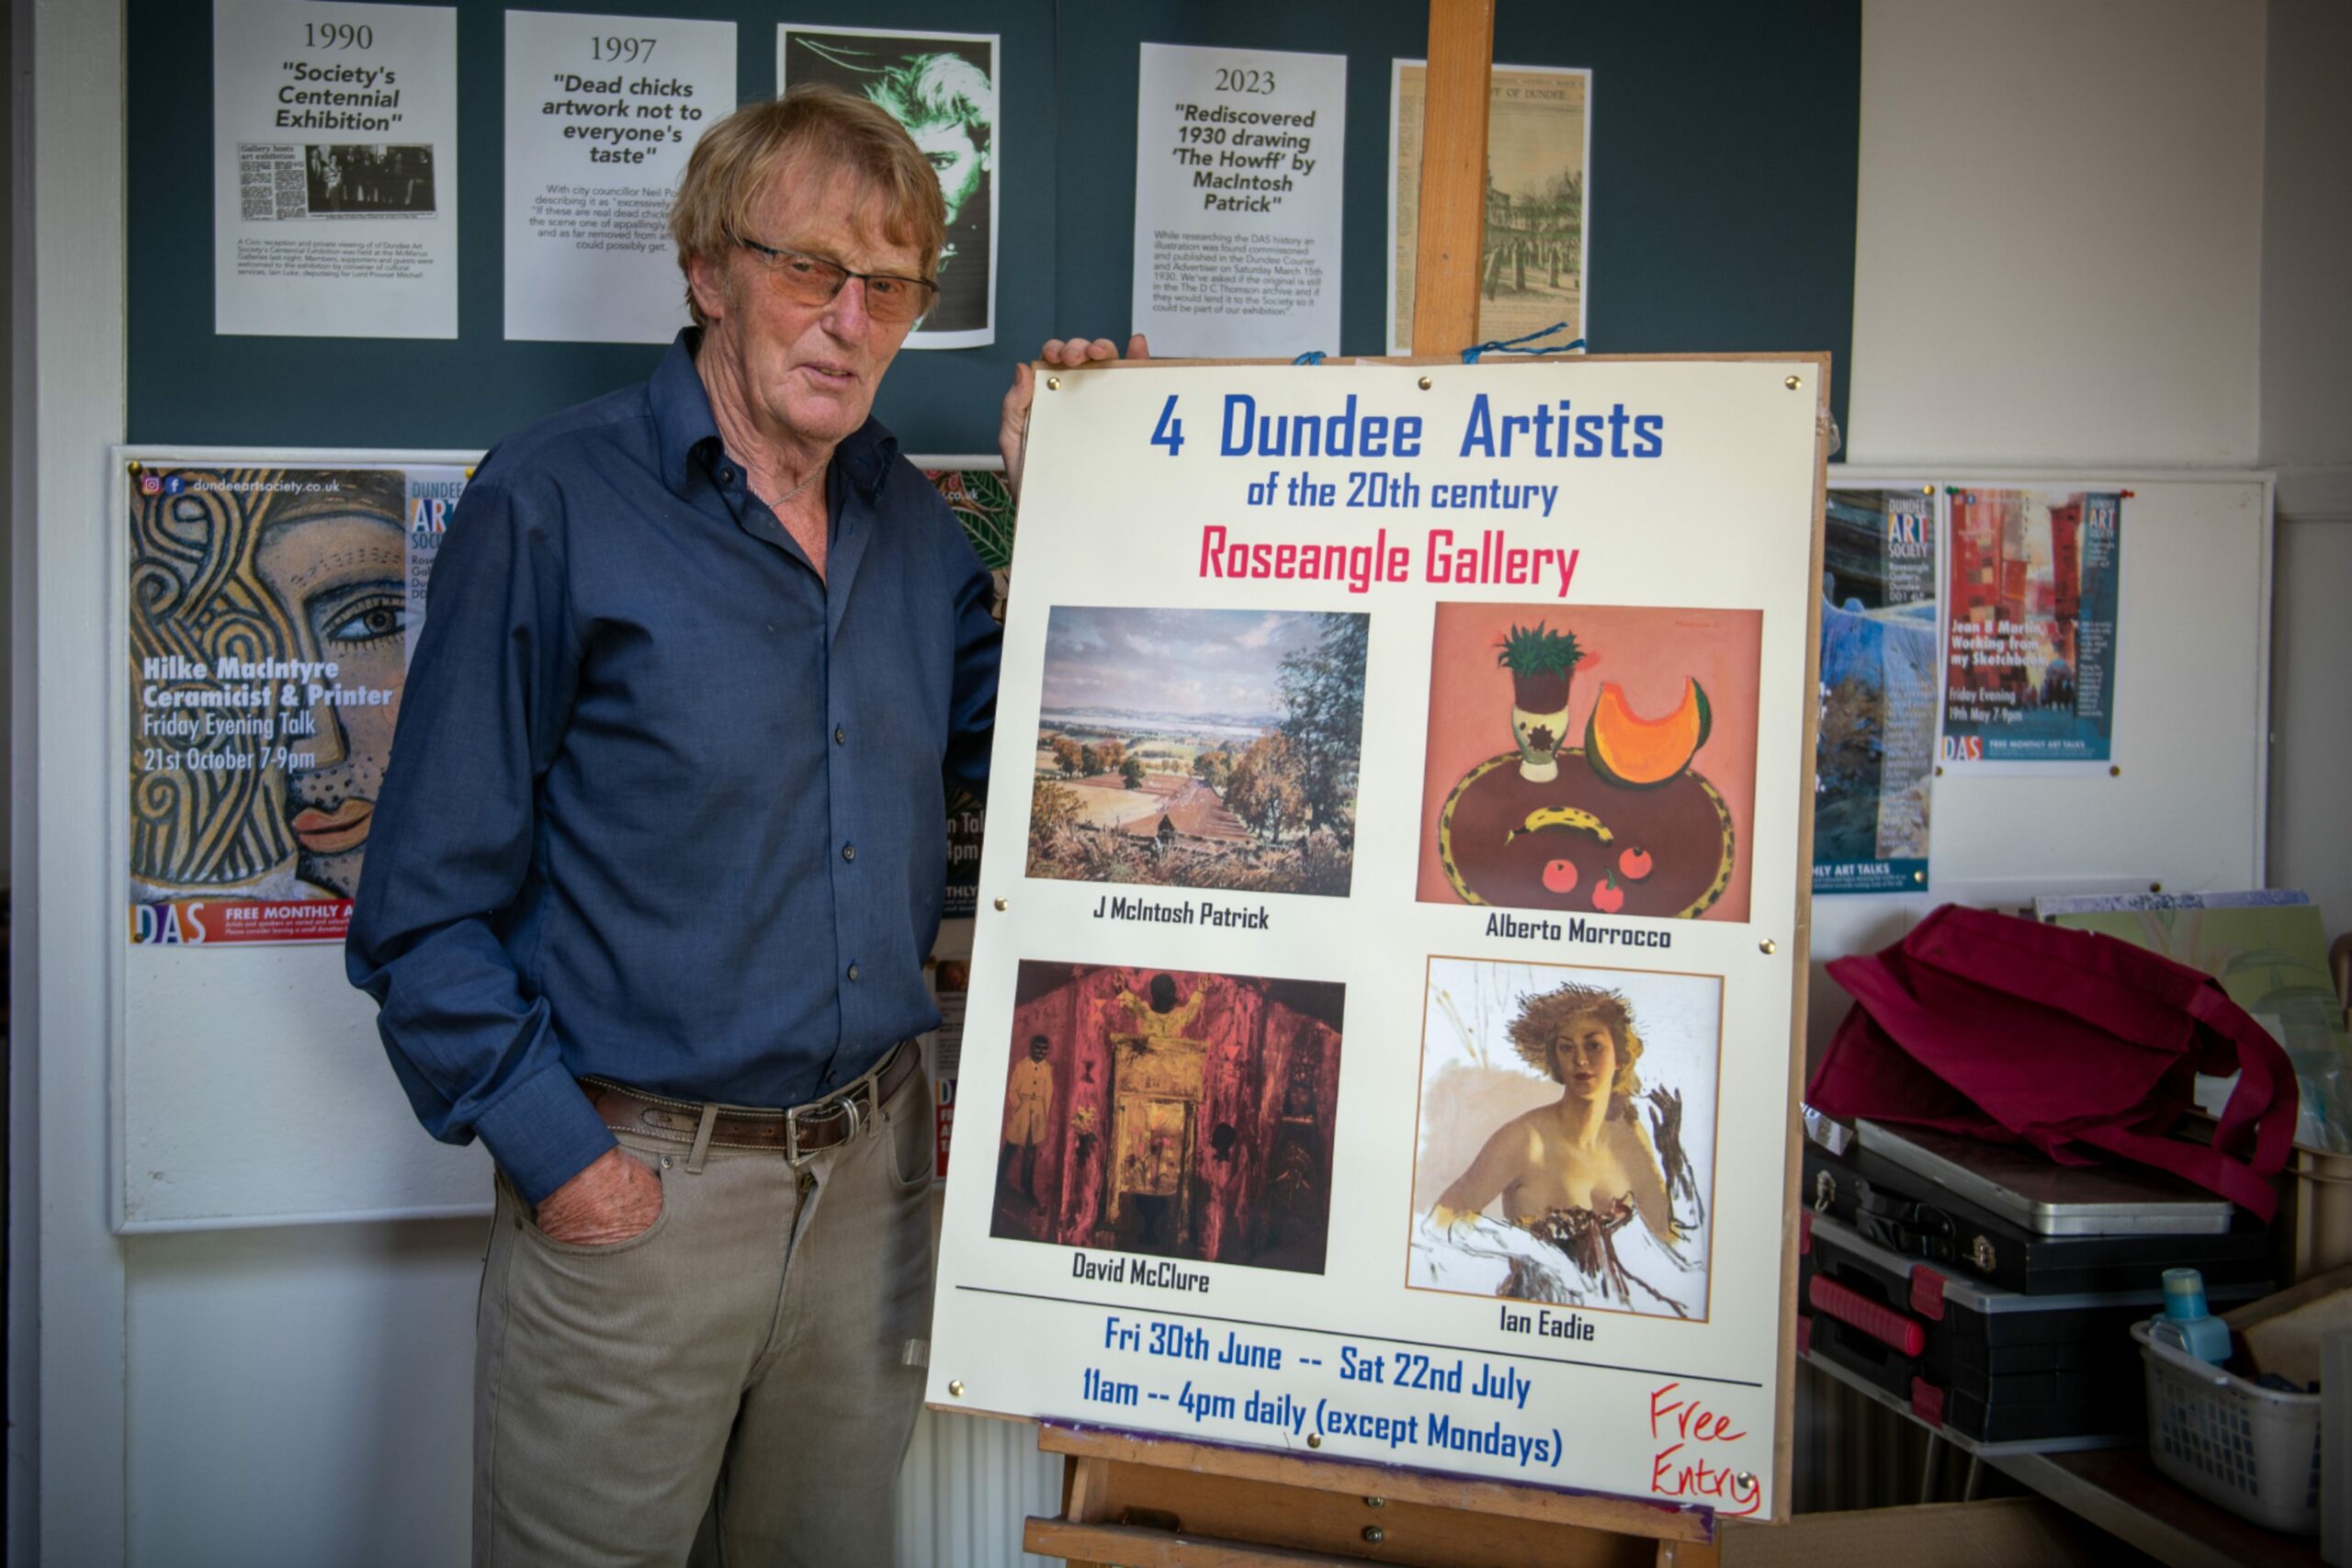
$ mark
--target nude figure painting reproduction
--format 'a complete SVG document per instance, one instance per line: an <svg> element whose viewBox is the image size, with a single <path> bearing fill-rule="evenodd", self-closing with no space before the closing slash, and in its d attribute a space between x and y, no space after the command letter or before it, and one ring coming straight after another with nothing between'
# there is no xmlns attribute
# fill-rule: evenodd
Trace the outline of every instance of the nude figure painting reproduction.
<svg viewBox="0 0 2352 1568"><path fill-rule="evenodd" d="M1429 962L1408 1284L1419 1289L1701 1321L1707 1317L1722 984L1716 976L1437 957Z"/></svg>

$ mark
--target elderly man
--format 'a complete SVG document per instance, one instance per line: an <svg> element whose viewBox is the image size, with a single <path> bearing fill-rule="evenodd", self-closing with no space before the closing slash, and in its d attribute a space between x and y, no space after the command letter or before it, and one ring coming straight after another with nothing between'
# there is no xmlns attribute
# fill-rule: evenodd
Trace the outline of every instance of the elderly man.
<svg viewBox="0 0 2352 1568"><path fill-rule="evenodd" d="M918 1403L928 1325L930 1107L911 1038L936 1022L919 974L940 913L945 859L943 778L984 783L999 650L987 576L936 494L868 413L877 382L926 304L944 226L938 182L922 152L878 107L820 88L737 112L696 145L672 217L694 320L646 384L564 412L503 442L481 466L447 533L350 930L349 972L376 998L392 1066L426 1128L450 1142L481 1137L498 1166L497 1208L478 1313L475 1552L480 1562L646 1563L681 1561L842 1565L890 1561L894 1477ZM1016 464L1032 381L1023 368L1006 400L1002 440ZM1117 353L1102 340L1048 344L1047 360L1069 365Z"/></svg>

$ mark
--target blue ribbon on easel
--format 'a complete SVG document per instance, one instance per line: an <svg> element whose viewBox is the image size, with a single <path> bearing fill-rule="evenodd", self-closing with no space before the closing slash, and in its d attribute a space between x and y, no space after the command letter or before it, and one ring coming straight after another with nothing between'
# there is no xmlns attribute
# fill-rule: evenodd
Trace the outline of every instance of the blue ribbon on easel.
<svg viewBox="0 0 2352 1568"><path fill-rule="evenodd" d="M1564 344L1544 344L1540 341L1571 330L1565 321L1544 329L1510 340L1489 342L1463 349L1460 357L1464 363L1476 365L1486 353L1511 353L1532 355L1567 352L1586 347L1586 339L1579 337Z"/></svg>
<svg viewBox="0 0 2352 1568"><path fill-rule="evenodd" d="M1565 321L1511 340L1494 341L1471 346L1461 351L1460 357L1464 363L1475 365L1487 353L1510 353L1531 355L1569 352L1586 347L1587 340L1579 336L1565 344L1546 344L1541 341L1571 330ZM1323 351L1307 351L1295 355L1293 366L1317 366L1328 356Z"/></svg>

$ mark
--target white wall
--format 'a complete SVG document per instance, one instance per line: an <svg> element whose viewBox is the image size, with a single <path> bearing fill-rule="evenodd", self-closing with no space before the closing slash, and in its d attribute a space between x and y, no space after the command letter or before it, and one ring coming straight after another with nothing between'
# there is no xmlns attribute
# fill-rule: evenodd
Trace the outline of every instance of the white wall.
<svg viewBox="0 0 2352 1568"><path fill-rule="evenodd" d="M117 1240L107 1235L104 943L119 941L119 918L94 897L104 849L96 718L117 651L99 646L88 613L103 587L101 449L122 427L120 23L119 6L90 0L17 0L40 84L31 223L39 299L17 320L58 324L19 342L17 519L38 518L33 565L14 582L20 633L35 639L15 672L19 779L39 791L39 841L17 816L17 1235L39 1238L38 1343L17 1323L15 1350L38 1352L40 1386L12 1389L12 1540L33 1523L15 1483L37 1478L43 1561L65 1564L454 1562L462 1535L469 1340L479 1236L468 1224L362 1226ZM2181 466L2312 462L2315 495L2346 457L2342 303L2342 81L2351 79L2335 0L2278 0L2269 48L2275 88L2266 123L2264 10L2243 0L1865 0L1863 152L1850 458L1857 462ZM2352 526L2316 521L2281 538L2280 711L2307 715L2280 755L2315 758L2309 774L2281 766L2279 844L2328 840L2324 809L2345 799L2344 618L2332 608L2352 579ZM2335 230L2314 233L2281 219L2281 192L2334 191ZM1844 899L1842 946L1875 945L1894 915L1883 901ZM999 1535L1017 1511L965 1498L963 1517ZM2293 352L2314 321L2334 339L2307 367ZM2267 122L2272 209L2261 205Z"/></svg>
<svg viewBox="0 0 2352 1568"><path fill-rule="evenodd" d="M2346 699L2352 667L2352 8L2338 0L2271 0L2269 22L2261 334L2261 461L2279 471L2270 875L2275 884L2306 887L2328 913L2331 931L2352 929L2352 703Z"/></svg>
<svg viewBox="0 0 2352 1568"><path fill-rule="evenodd" d="M2263 141L2263 9L2242 0L1865 0L1850 462L2178 467L2247 465L2256 456Z"/></svg>

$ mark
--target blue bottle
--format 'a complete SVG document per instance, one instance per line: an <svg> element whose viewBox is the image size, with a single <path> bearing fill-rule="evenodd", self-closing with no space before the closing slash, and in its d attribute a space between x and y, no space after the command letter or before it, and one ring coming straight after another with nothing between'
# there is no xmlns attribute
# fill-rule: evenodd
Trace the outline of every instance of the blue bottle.
<svg viewBox="0 0 2352 1568"><path fill-rule="evenodd" d="M2192 1267L2165 1269L2163 1278L2165 1312L2162 1316L2150 1322L2150 1338L2156 1343L2172 1345L2199 1359L2216 1365L2226 1363L2231 1356L2231 1336L2227 1324L2209 1313L2201 1273Z"/></svg>

